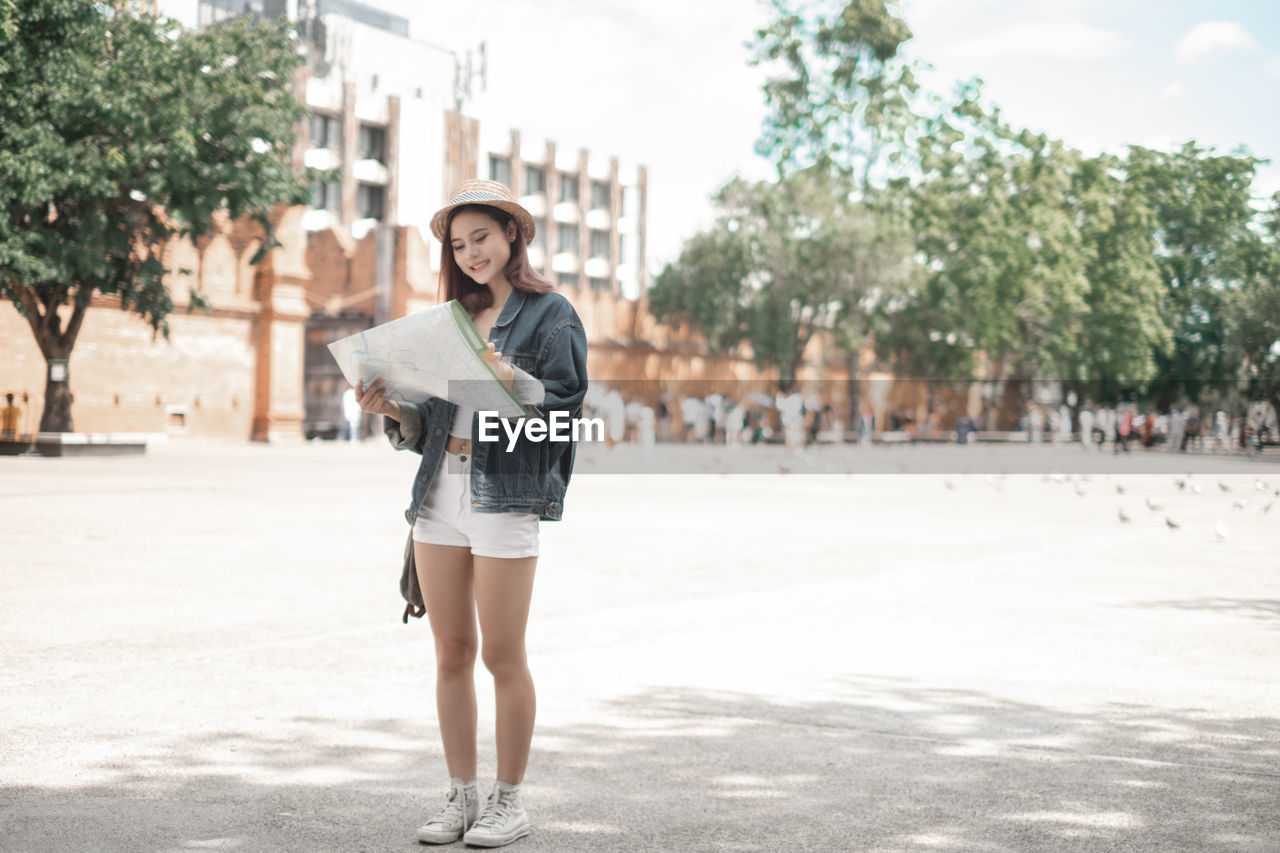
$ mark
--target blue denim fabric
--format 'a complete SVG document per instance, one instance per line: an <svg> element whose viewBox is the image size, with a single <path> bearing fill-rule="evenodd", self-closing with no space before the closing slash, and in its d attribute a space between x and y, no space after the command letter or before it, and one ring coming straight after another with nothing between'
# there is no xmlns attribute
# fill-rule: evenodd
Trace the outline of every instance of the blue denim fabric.
<svg viewBox="0 0 1280 853"><path fill-rule="evenodd" d="M566 411L571 419L580 417L587 388L587 343L582 323L569 301L558 293L534 294L516 290L511 293L488 337L506 361L540 381L543 392L541 402L531 406L536 416L545 420L551 411ZM530 442L521 435L509 452L507 435L501 428L499 442L479 442L477 416L471 424L473 459L471 478L474 511L491 513L516 512L537 514L542 520L560 520L575 457L575 442ZM405 518L412 524L428 492L445 446L456 405L433 397L422 404L401 406L402 421L384 419L385 432L395 449L413 451L422 455Z"/></svg>

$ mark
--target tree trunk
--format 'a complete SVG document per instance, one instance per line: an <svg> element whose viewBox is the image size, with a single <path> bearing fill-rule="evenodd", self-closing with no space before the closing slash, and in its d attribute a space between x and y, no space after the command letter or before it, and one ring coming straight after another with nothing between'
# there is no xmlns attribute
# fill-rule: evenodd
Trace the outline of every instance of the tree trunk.
<svg viewBox="0 0 1280 853"><path fill-rule="evenodd" d="M93 288L82 288L68 305L65 291L51 290L41 295L32 287L15 284L13 292L32 331L47 366L44 407L39 428L39 432L73 432L71 409L73 398L69 383L69 359L88 309ZM71 312L64 328L60 310L70 306Z"/></svg>
<svg viewBox="0 0 1280 853"><path fill-rule="evenodd" d="M68 360L66 356L59 358L46 355L47 368L44 407L40 422L39 431L63 433L74 431L71 410L73 396L70 390Z"/></svg>
<svg viewBox="0 0 1280 853"><path fill-rule="evenodd" d="M848 416L846 423L856 432L859 426L862 411L861 402L862 381L859 375L860 361L860 351L856 351L847 355Z"/></svg>

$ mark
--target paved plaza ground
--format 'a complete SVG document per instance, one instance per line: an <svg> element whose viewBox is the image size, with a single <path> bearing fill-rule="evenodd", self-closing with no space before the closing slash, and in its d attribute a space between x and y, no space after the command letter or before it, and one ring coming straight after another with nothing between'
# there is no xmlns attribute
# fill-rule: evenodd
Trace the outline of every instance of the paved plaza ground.
<svg viewBox="0 0 1280 853"><path fill-rule="evenodd" d="M1149 452L1103 461L1076 447L829 448L790 460L777 447L586 450L559 524L545 524L529 640L540 713L525 793L535 830L514 851L1280 851L1280 506L1280 464ZM447 780L435 727L432 648L426 623L401 624L397 581L412 458L381 443L248 446L170 442L138 458L0 458L0 733L0 851L414 851L413 830L439 803ZM480 669L481 779L493 774L491 691Z"/></svg>

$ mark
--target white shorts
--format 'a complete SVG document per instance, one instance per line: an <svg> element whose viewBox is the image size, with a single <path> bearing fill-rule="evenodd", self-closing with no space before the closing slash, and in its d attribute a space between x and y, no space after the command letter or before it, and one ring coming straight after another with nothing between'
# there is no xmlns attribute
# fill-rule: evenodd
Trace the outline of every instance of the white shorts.
<svg viewBox="0 0 1280 853"><path fill-rule="evenodd" d="M469 547L473 555L497 558L516 558L535 557L539 555L539 515L530 513L485 513L472 509L471 470L471 454L456 455L445 452L441 456L430 488L413 527L413 540L420 543L463 547Z"/></svg>

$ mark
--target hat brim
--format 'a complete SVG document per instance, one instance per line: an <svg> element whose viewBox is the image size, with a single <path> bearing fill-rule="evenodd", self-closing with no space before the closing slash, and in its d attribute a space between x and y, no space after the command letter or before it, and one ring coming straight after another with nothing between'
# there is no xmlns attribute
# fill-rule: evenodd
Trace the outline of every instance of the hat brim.
<svg viewBox="0 0 1280 853"><path fill-rule="evenodd" d="M430 224L433 235L443 243L447 242L446 229L449 217L455 208L467 206L484 206L497 208L507 213L513 217L525 239L526 244L532 244L536 230L534 219L528 211L516 202L500 199L487 199L455 197L451 202L433 215Z"/></svg>

